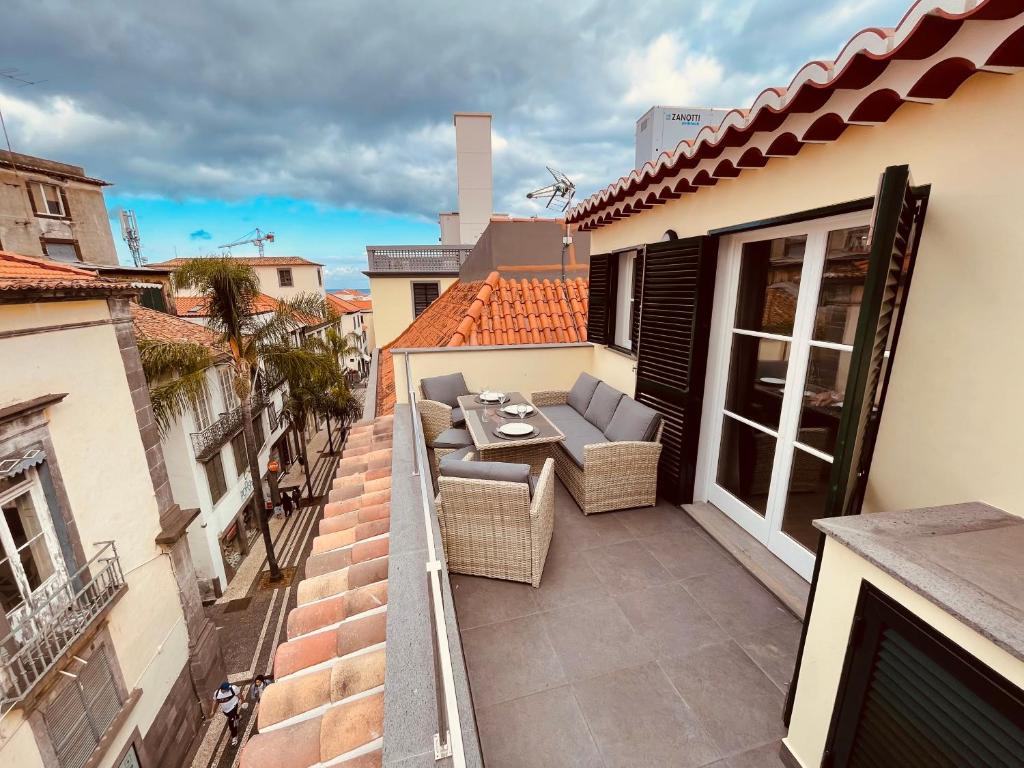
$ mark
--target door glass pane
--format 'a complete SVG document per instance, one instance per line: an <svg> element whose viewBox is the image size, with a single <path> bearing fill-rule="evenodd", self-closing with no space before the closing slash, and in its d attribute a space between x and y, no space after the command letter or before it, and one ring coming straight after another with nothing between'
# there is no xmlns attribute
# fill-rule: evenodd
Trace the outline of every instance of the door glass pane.
<svg viewBox="0 0 1024 768"><path fill-rule="evenodd" d="M848 352L811 346L800 414L798 441L830 455L834 453L848 373L852 355Z"/></svg>
<svg viewBox="0 0 1024 768"><path fill-rule="evenodd" d="M722 436L717 473L717 483L746 504L763 517L766 511L777 439L770 435L727 416L723 416Z"/></svg>
<svg viewBox="0 0 1024 768"><path fill-rule="evenodd" d="M782 525L782 531L811 551L816 549L818 538L818 531L812 526L812 520L823 518L832 464L796 447L794 451Z"/></svg>
<svg viewBox="0 0 1024 768"><path fill-rule="evenodd" d="M42 527L30 493L26 492L3 504L4 518L18 552L18 557L30 587L34 590L53 574L54 566L42 534Z"/></svg>
<svg viewBox="0 0 1024 768"><path fill-rule="evenodd" d="M797 237L781 238L744 244L742 254L737 301L736 328L789 336L792 335L806 242L806 235Z"/></svg>
<svg viewBox="0 0 1024 768"><path fill-rule="evenodd" d="M823 276L816 313L813 339L853 345L868 264L869 248L869 227L861 226L829 232Z"/></svg>
<svg viewBox="0 0 1024 768"><path fill-rule="evenodd" d="M726 399L726 409L751 420L774 429L778 428L791 343L772 339L766 339L734 333L729 374L729 382Z"/></svg>

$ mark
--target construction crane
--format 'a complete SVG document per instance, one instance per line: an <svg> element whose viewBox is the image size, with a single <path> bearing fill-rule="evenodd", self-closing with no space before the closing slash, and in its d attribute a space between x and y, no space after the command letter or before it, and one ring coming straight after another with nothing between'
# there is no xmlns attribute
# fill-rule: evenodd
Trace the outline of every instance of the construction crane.
<svg viewBox="0 0 1024 768"><path fill-rule="evenodd" d="M236 246L248 244L252 244L256 245L260 258L264 256L265 243L275 241L275 236L273 232L263 232L258 227L244 235L239 239L231 243L218 246L219 248L230 249Z"/></svg>

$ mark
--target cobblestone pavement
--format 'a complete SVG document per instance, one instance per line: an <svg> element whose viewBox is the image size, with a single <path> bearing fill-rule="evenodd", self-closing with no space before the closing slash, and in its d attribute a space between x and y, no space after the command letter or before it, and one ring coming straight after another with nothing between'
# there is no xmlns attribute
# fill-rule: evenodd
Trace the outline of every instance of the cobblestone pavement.
<svg viewBox="0 0 1024 768"><path fill-rule="evenodd" d="M250 697L250 683L256 674L272 672L274 649L285 640L287 613L295 606L297 585L304 575L304 567L339 457L324 453L315 461L310 450L311 478L315 498L303 500L303 507L286 520L273 519L271 527L275 550L281 570L295 569L293 578L286 585L260 590L259 575L266 570L266 552L259 537L223 596L206 610L218 630L229 679L241 689L243 701L249 704L241 713L239 746L232 748L225 718L218 712L205 723L205 734L192 762L193 768L233 768L238 765L238 756L243 745L256 730L256 703Z"/></svg>

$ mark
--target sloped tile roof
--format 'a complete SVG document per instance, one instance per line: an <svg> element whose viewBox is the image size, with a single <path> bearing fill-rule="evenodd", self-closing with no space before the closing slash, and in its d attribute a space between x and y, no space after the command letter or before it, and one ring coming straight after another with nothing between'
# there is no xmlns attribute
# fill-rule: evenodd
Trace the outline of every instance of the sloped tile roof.
<svg viewBox="0 0 1024 768"><path fill-rule="evenodd" d="M493 271L485 281L455 282L431 304L392 342L380 351L378 367L377 414L392 414L395 403L395 386L391 349L443 347L569 343L585 341L589 302L587 280L579 278L566 281L508 280Z"/></svg>
<svg viewBox="0 0 1024 768"><path fill-rule="evenodd" d="M332 307L340 314L350 314L363 311L364 307L358 305L356 301L340 297L332 293L328 292L326 295L327 302Z"/></svg>
<svg viewBox="0 0 1024 768"><path fill-rule="evenodd" d="M255 257L229 256L234 260L247 265L256 267L267 266L324 266L323 264L300 257L294 256L273 256ZM175 258L166 261L148 265L148 266L174 269L188 262L192 258ZM207 258L201 256L193 258Z"/></svg>
<svg viewBox="0 0 1024 768"><path fill-rule="evenodd" d="M721 178L733 178L766 165L769 159L796 155L805 144L835 142L849 125L876 125L886 122L904 102L933 103L951 97L958 87L977 71L1011 74L1024 67L1024 23L1021 0L918 0L894 29L868 28L853 36L833 61L812 61L801 67L787 87L768 87L745 109L735 109L725 115L719 126L703 128L693 140L688 140L573 206L566 218L584 230L594 229L714 184Z"/></svg>
<svg viewBox="0 0 1024 768"><path fill-rule="evenodd" d="M240 758L240 768L308 768L325 764L350 768L368 768L381 765L383 739L385 655L392 432L394 417L384 417L350 430L306 568L306 577L297 587L297 606L288 614L286 642L277 648L274 663L275 682L263 693L258 714L259 733L245 745Z"/></svg>
<svg viewBox="0 0 1024 768"><path fill-rule="evenodd" d="M218 352L226 351L218 342L216 334L202 326L189 322L178 317L133 303L131 309L133 328L136 338L155 341L168 342L186 341L202 345Z"/></svg>
<svg viewBox="0 0 1024 768"><path fill-rule="evenodd" d="M181 296L175 296L175 306L178 316L185 317L209 317L207 297ZM278 300L262 292L254 300L251 307L251 314L262 314L275 312L279 304Z"/></svg>
<svg viewBox="0 0 1024 768"><path fill-rule="evenodd" d="M50 290L85 290L99 292L105 289L123 290L139 284L97 277L94 273L78 268L66 263L26 256L6 251L0 251L0 291Z"/></svg>

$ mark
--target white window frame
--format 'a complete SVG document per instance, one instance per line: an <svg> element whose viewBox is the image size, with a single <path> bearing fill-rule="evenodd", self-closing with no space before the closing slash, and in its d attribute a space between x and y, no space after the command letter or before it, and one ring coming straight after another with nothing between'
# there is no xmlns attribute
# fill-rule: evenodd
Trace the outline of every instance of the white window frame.
<svg viewBox="0 0 1024 768"><path fill-rule="evenodd" d="M795 451L800 450L831 463L832 456L797 441L803 388L811 349L815 347L851 351L853 346L811 340L826 254L828 233L834 230L871 225L871 210L866 210L827 218L816 219L778 227L753 230L724 238L720 244L705 391L695 485L695 500L710 501L805 579L810 579L814 565L814 554L783 532L781 526L788 483L778 480L789 477ZM716 483L738 291L743 246L748 243L801 235L807 236L787 374L787 382L777 431L732 414L732 418L777 438L767 510L764 518ZM770 333L746 331L742 335L782 339Z"/></svg>
<svg viewBox="0 0 1024 768"><path fill-rule="evenodd" d="M216 369L225 411L230 411L239 405L239 401L232 387L233 372L230 366L218 366Z"/></svg>
<svg viewBox="0 0 1024 768"><path fill-rule="evenodd" d="M33 181L32 184L35 189L33 193L36 195L36 207L38 215L58 218L67 218L67 211L64 204L64 200L60 186L49 182ZM57 201L60 211L59 213L54 213L49 210L49 206L44 191L47 187L56 190L57 194Z"/></svg>
<svg viewBox="0 0 1024 768"><path fill-rule="evenodd" d="M212 425L214 420L207 393L202 391L191 409L194 422L196 428L195 432L202 432Z"/></svg>
<svg viewBox="0 0 1024 768"><path fill-rule="evenodd" d="M630 351L632 343L631 335L632 331L633 285L637 252L635 250L618 253L616 266L617 272L613 345Z"/></svg>

